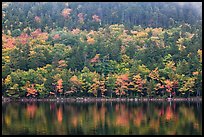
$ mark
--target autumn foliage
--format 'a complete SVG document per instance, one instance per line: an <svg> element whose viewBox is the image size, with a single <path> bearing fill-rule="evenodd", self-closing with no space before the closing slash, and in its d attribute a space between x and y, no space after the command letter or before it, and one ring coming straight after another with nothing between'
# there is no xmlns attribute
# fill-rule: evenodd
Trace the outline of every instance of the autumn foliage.
<svg viewBox="0 0 204 137"><path fill-rule="evenodd" d="M172 91L173 83L173 82L169 80L165 80L165 84L166 90L167 92L171 92Z"/></svg>
<svg viewBox="0 0 204 137"><path fill-rule="evenodd" d="M17 39L20 43L24 45L27 44L30 38L30 36L28 34L24 33L23 33L18 37L17 38Z"/></svg>
<svg viewBox="0 0 204 137"><path fill-rule="evenodd" d="M75 85L78 86L82 84L77 77L78 76L73 75L75 76L73 76L70 78L70 82Z"/></svg>
<svg viewBox="0 0 204 137"><path fill-rule="evenodd" d="M115 92L117 93L115 94L122 96L120 95L125 95L126 93L125 92L128 88L129 82L128 84L129 81L128 74L124 74L117 76L117 79L115 85L116 83L116 87L117 87Z"/></svg>
<svg viewBox="0 0 204 137"><path fill-rule="evenodd" d="M90 60L91 63L95 63L99 61L100 57L99 59L100 55L98 54L96 54L95 57Z"/></svg>
<svg viewBox="0 0 204 137"><path fill-rule="evenodd" d="M87 43L90 44L94 44L95 42L94 38L92 38L88 36L87 39Z"/></svg>
<svg viewBox="0 0 204 137"><path fill-rule="evenodd" d="M139 92L142 92L143 86L143 81L140 75L141 74L138 74L134 76L133 79L133 83L134 81L133 85L135 86L135 90Z"/></svg>
<svg viewBox="0 0 204 137"><path fill-rule="evenodd" d="M41 31L41 29L37 29L31 33L32 38L39 40L40 40L44 41L48 39L48 33L44 32Z"/></svg>
<svg viewBox="0 0 204 137"><path fill-rule="evenodd" d="M81 3L80 5L71 3L61 4L59 8L50 9L46 8L47 2L43 6L39 8L40 3L35 5L30 5L36 7L29 9L21 18L25 6L20 7L18 6L22 4L10 3L3 6L2 31L2 94L9 97L39 97L76 96L121 97L136 97L140 96L153 97L157 96L167 98L173 94L173 97L180 96L202 96L202 45L200 44L202 39L201 26L199 22L195 25L185 22L173 24L172 19L166 18L168 22L165 27L154 17L145 16L139 12L134 15L131 8L116 10L120 7L102 9L103 3L99 9L88 11L85 5ZM9 10L10 5L12 7L19 7L14 10ZM18 11L22 8L22 11L14 14L14 11ZM152 15L156 15L160 11L155 11ZM143 5L135 9L143 9ZM39 9L44 9L42 13ZM114 2L113 6L118 5ZM168 29L169 23L171 27ZM31 82L26 85L29 80Z"/></svg>
<svg viewBox="0 0 204 137"><path fill-rule="evenodd" d="M98 22L102 21L101 20L99 16L95 15L92 16L93 21Z"/></svg>
<svg viewBox="0 0 204 137"><path fill-rule="evenodd" d="M2 35L2 40L3 46L2 44L3 48L8 49L6 48L11 49L15 47L15 42L17 41L13 38L7 35L3 34Z"/></svg>
<svg viewBox="0 0 204 137"><path fill-rule="evenodd" d="M62 15L64 18L68 18L72 10L73 9L67 8L66 8L62 10Z"/></svg>
<svg viewBox="0 0 204 137"><path fill-rule="evenodd" d="M34 88L34 84L30 84L32 85L28 85L30 86L26 88L27 91L27 95L25 96L31 96L35 97L37 95L38 91Z"/></svg>
<svg viewBox="0 0 204 137"><path fill-rule="evenodd" d="M62 93L63 89L63 85L62 84L63 80L61 79L60 78L57 82L57 84L56 88L57 92Z"/></svg>
<svg viewBox="0 0 204 137"><path fill-rule="evenodd" d="M54 41L55 40L60 38L60 35L59 34L55 34L53 37Z"/></svg>

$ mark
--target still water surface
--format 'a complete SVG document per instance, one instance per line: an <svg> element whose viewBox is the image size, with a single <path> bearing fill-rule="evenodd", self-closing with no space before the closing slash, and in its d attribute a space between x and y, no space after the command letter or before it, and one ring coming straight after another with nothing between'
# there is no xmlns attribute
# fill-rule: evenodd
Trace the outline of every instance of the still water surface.
<svg viewBox="0 0 204 137"><path fill-rule="evenodd" d="M134 102L124 103L112 102L106 103L102 102L92 103L63 103L51 102L29 103L11 102L2 104L2 134L33 134L37 135L44 134L53 135L86 134L95 134L99 135L104 134L117 135L115 134L142 135L150 135L157 134L166 135L183 134L187 135L192 134L196 135L198 134L202 135L202 102Z"/></svg>

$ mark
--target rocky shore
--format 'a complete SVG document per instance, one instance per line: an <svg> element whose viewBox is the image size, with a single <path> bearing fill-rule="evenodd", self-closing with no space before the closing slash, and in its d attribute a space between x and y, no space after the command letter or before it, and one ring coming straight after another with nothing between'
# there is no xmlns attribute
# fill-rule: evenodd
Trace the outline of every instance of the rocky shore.
<svg viewBox="0 0 204 137"><path fill-rule="evenodd" d="M68 98L48 98L44 99L30 98L24 98L18 99L6 98L2 97L2 102L8 102L12 101L23 102L56 102L54 101L59 102L128 102L145 101L202 101L202 97L183 98L165 98L167 99L161 98L88 98L84 97Z"/></svg>

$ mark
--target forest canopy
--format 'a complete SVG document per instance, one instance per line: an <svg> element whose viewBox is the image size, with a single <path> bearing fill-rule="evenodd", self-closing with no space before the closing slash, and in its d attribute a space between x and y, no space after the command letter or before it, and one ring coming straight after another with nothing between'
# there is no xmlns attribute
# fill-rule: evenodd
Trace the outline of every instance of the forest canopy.
<svg viewBox="0 0 204 137"><path fill-rule="evenodd" d="M140 25L142 27L157 27L168 28L176 25L177 27L181 23L187 23L191 25L195 24L198 21L202 20L202 2L75 2L18 2L12 3L6 2L8 3L3 3L3 10L2 8L3 19L2 21L4 30L11 30L20 29L21 31L27 27L33 29L41 28L43 31L47 28L52 29L59 27L61 28L66 27L70 29L78 28L84 30L98 29L100 27L105 27L106 25L119 24L124 24L126 28L132 29L136 26Z"/></svg>
<svg viewBox="0 0 204 137"><path fill-rule="evenodd" d="M202 3L186 3L182 4L171 2L136 2L130 3L116 2L112 3L108 2L101 3L93 2L59 2L2 2L2 92L3 96L18 98L21 97L36 97L41 98L61 96L68 97L78 96L89 97L163 97L173 96L177 97L202 96L202 19L201 12Z"/></svg>

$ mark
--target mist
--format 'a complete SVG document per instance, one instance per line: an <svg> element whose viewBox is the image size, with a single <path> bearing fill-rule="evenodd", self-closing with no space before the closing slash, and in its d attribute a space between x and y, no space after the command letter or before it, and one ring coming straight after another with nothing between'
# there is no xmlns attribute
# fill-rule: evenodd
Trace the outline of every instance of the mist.
<svg viewBox="0 0 204 137"><path fill-rule="evenodd" d="M182 8L186 8L184 7L189 8L190 8L194 9L201 18L202 18L202 2L173 2L176 4L182 7Z"/></svg>

